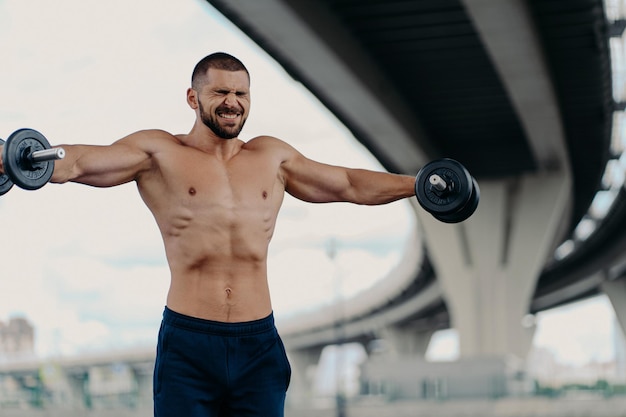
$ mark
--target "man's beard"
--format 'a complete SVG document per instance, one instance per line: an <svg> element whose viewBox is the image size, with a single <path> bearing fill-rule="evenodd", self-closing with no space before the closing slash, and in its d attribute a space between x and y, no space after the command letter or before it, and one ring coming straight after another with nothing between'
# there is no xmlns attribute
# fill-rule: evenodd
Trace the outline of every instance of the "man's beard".
<svg viewBox="0 0 626 417"><path fill-rule="evenodd" d="M200 101L198 101L201 119L204 124L209 128L219 137L225 139L232 139L237 137L243 128L243 127L247 119L243 118L239 126L232 127L226 128L220 126L217 115L206 113Z"/></svg>

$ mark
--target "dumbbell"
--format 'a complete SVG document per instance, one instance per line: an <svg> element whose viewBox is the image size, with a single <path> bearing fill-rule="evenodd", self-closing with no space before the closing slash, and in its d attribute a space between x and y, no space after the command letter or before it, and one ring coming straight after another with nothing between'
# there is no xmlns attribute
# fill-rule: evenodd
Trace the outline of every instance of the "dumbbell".
<svg viewBox="0 0 626 417"><path fill-rule="evenodd" d="M0 177L0 195L9 191L14 184L26 190L35 190L44 186L51 178L54 168L54 161L64 158L66 152L61 148L52 148L46 138L40 133L32 129L19 129L10 135L4 143L2 154L2 160L5 174Z"/></svg>
<svg viewBox="0 0 626 417"><path fill-rule="evenodd" d="M478 206L480 195L478 184L461 163L452 159L446 158L427 163L417 174L415 184L416 197L420 205L438 220L447 223L453 223L462 222L472 215ZM0 195L4 194L10 190L14 184L24 189L35 190L44 186L50 179L54 169L54 161L64 158L66 152L61 148L52 149L46 138L40 133L32 129L20 129L11 134L5 143L0 138L0 145L4 144L2 158L5 174L0 176Z"/></svg>
<svg viewBox="0 0 626 417"><path fill-rule="evenodd" d="M430 162L421 168L416 177L415 186L416 197L421 206L438 220L447 223L456 223L464 221L472 215L478 206L480 195L480 191L476 181L462 164L453 159L445 158Z"/></svg>
<svg viewBox="0 0 626 417"><path fill-rule="evenodd" d="M0 175L0 195L2 195L8 192L13 186L14 185L7 174L4 174ZM0 139L0 145L2 145L6 142L4 140Z"/></svg>

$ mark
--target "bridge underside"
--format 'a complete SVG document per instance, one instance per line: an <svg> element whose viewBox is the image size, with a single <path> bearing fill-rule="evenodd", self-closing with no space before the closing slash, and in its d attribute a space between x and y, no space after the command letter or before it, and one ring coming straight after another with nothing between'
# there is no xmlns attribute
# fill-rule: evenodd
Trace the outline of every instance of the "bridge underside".
<svg viewBox="0 0 626 417"><path fill-rule="evenodd" d="M309 1L287 0L208 0L328 107L389 171L414 175L426 161L444 156L462 160L486 191L478 212L500 213L498 223L489 225L489 218L450 229L431 224L416 207L427 249L423 255L406 258L415 263L392 297L368 302L368 309L359 308L341 324L346 340L364 340L377 337L377 329L394 326L419 334L458 324L460 304L451 293L456 281L451 281L439 248L448 245L465 247L453 261L467 262L467 248L489 242L504 245L488 267L476 246L474 254L482 259L481 269L464 268L475 290L481 292L481 276L511 280L517 276L510 256L536 253L533 277L527 277L518 300L507 296L517 315L539 311L602 292L602 282L621 279L624 274L626 239L618 232L626 226L626 197L622 188L609 215L591 238L580 244L575 252L559 262L552 257L555 248L570 236L600 188L609 153L614 109L609 41L610 28L604 14L602 0L367 0L331 0ZM324 345L336 340L335 322L322 314L285 324L283 333L292 346ZM535 238L523 235L537 215L544 227ZM476 224L494 229L490 234L475 233ZM347 302L362 306L363 300L355 299ZM503 287L501 295L512 291Z"/></svg>

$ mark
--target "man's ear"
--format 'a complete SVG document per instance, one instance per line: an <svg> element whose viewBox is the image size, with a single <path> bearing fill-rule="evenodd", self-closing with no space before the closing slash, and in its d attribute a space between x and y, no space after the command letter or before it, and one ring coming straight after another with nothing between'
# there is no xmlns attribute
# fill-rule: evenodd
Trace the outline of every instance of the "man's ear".
<svg viewBox="0 0 626 417"><path fill-rule="evenodd" d="M197 92L193 89L188 87L187 92L187 102L190 107L194 110L198 108L198 103Z"/></svg>

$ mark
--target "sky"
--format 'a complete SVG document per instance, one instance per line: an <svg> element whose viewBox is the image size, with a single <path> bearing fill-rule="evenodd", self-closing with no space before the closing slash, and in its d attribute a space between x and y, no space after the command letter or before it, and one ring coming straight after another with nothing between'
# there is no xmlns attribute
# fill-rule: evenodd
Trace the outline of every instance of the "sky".
<svg viewBox="0 0 626 417"><path fill-rule="evenodd" d="M0 89L7 100L0 104L0 138L24 126L42 132L52 144L73 143L108 144L138 129L157 128L176 133L188 133L195 116L184 100L192 68L199 59L211 52L226 51L242 59L252 74L252 110L241 139L267 134L286 140L312 159L348 166L381 169L380 165L352 139L348 132L304 89L204 1L135 0L127 1L62 0L54 3L41 0L0 0L0 45L6 65L1 68ZM3 253L0 274L0 321L22 314L36 325L38 355L66 355L84 351L154 344L170 278L161 241L155 222L139 197L133 183L110 189L96 189L74 184L49 184L34 193L14 188L0 200L0 230L10 250ZM403 245L415 226L409 203L364 208L345 204L309 205L287 196L270 246L269 271L274 310L278 321L306 306L332 303L336 287L329 272L335 267L326 254L328 242L337 241L339 249L335 262L346 272L343 278L346 297L370 286L400 261Z"/></svg>
<svg viewBox="0 0 626 417"><path fill-rule="evenodd" d="M17 128L28 127L41 131L52 144L72 143L107 144L139 129L154 128L185 134L191 127L195 116L184 101L191 71L197 60L214 51L225 51L241 58L251 72L252 110L241 139L269 133L290 143L307 156L327 163L374 169L382 168L317 101L317 100L203 0L106 0L0 0L0 44L3 60L0 81L0 137L5 138ZM170 277L160 237L152 216L142 203L133 184L107 189L94 189L77 184L49 185L33 193L15 188L0 199L0 231L5 247L0 258L0 321L22 315L36 327L36 353L40 356L72 355L83 352L154 345ZM329 304L337 294L332 271L337 266L343 273L342 297L350 297L381 279L401 260L404 246L415 226L413 211L405 201L379 207L360 207L343 204L315 205L302 203L287 196L270 246L269 273L274 310L278 321L310 306ZM605 298L599 297L563 310L539 314L535 345L554 350L564 361L579 364L591 358L606 359L613 355L610 337L614 313ZM432 359L454 358L459 349L453 330L437 335L428 356ZM326 251L329 241L338 241L338 254L333 265ZM578 326L566 332L562 324L574 319Z"/></svg>

